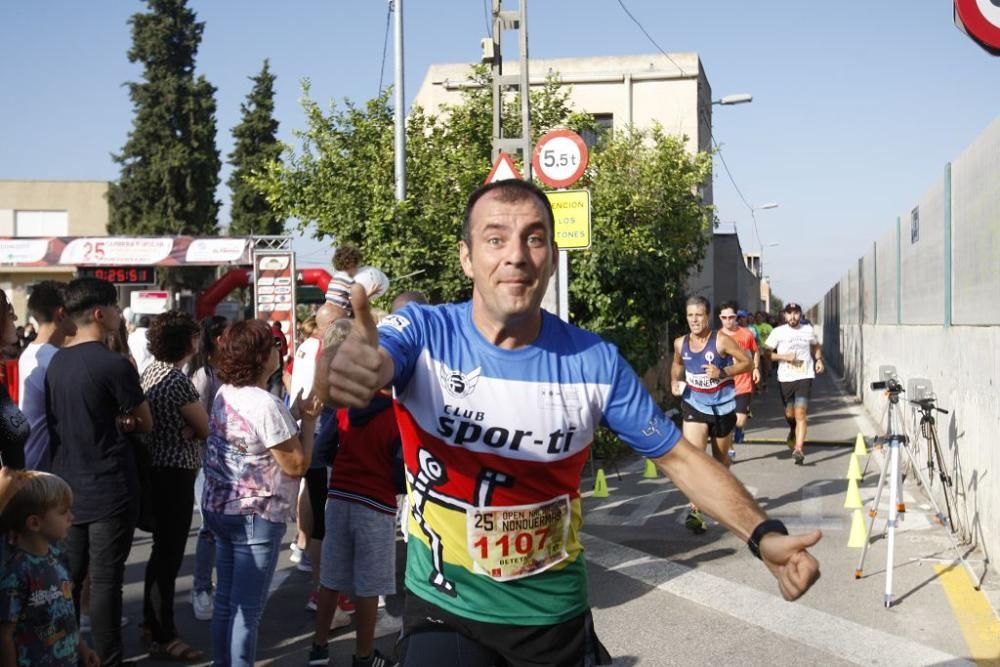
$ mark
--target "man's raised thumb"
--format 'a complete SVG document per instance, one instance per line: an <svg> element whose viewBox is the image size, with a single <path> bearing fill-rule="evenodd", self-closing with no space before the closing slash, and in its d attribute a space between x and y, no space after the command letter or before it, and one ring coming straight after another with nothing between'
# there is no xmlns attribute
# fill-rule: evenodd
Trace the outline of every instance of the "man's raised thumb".
<svg viewBox="0 0 1000 667"><path fill-rule="evenodd" d="M365 287L356 281L351 288L351 302L353 314L353 331L372 347L378 347L378 332L371 311L371 307Z"/></svg>

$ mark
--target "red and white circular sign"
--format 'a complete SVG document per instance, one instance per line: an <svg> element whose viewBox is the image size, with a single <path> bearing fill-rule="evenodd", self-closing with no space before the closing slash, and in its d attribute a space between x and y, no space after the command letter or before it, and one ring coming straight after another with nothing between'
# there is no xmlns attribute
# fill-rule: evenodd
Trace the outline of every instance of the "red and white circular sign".
<svg viewBox="0 0 1000 667"><path fill-rule="evenodd" d="M973 38L989 49L1000 49L1000 0L955 0L955 8L964 27Z"/></svg>
<svg viewBox="0 0 1000 667"><path fill-rule="evenodd" d="M534 172L543 183L555 188L566 188L576 182L583 174L588 163L589 156L585 141L576 133L565 128L548 132L539 140L533 152L532 161Z"/></svg>

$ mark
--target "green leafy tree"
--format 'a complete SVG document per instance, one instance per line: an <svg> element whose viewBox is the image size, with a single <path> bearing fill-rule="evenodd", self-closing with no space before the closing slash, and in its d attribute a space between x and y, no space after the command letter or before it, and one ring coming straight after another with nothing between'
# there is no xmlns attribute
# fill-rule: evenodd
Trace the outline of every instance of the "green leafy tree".
<svg viewBox="0 0 1000 667"><path fill-rule="evenodd" d="M143 64L142 81L127 83L134 110L133 124L121 153L113 156L121 168L119 180L111 185L109 192L110 216L109 231L114 234L175 235L209 235L217 233L218 202L215 193L219 180L220 158L216 146L215 89L204 77L195 75L195 59L205 24L195 20L195 13L186 6L186 0L147 0L149 12L134 14L130 19L133 43L128 53L129 62Z"/></svg>
<svg viewBox="0 0 1000 667"><path fill-rule="evenodd" d="M278 235L284 232L284 217L275 212L263 193L252 185L247 179L251 174L264 172L270 162L279 162L282 148L277 139L278 122L274 117L274 82L276 77L270 70L269 61L265 59L261 72L252 78L253 87L246 100L241 106L242 116L241 122L232 129L236 144L228 159L234 170L227 182L232 194L231 202L231 221L229 231L231 235Z"/></svg>
<svg viewBox="0 0 1000 667"><path fill-rule="evenodd" d="M300 146L286 151L284 163L272 161L265 174L249 179L266 194L274 209L305 224L315 222L319 235L358 245L366 255L366 261L383 269L398 289L420 289L439 302L469 297L472 289L456 258L465 199L486 178L491 162L491 91L486 70L476 67L471 76L484 85L465 88L462 102L433 115L414 107L407 120L408 197L399 204L394 199L392 112L387 93L361 106L348 102L325 113L309 95L308 81L303 88L307 128L296 133ZM656 365L670 322L679 323L687 276L704 254L714 213L699 200L698 189L710 175L711 156L687 154L682 140L656 127L644 132L625 127L602 139L580 186L592 190L594 243L590 250L570 252L571 320L616 342L624 355L638 370ZM533 139L553 128L596 129L592 116L573 112L568 101L570 91L553 76L532 94ZM519 132L518 98L507 97L505 134Z"/></svg>

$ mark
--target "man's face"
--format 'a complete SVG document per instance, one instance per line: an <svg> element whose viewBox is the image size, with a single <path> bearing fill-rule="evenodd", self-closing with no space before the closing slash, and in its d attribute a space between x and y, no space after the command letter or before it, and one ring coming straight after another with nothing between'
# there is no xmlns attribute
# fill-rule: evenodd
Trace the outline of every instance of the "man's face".
<svg viewBox="0 0 1000 667"><path fill-rule="evenodd" d="M548 281L556 267L555 247L542 205L531 196L514 202L501 202L494 193L486 193L473 207L470 217L470 245L463 240L460 245L460 258L463 270L474 283L473 304L477 314L501 324L538 314Z"/></svg>
<svg viewBox="0 0 1000 667"><path fill-rule="evenodd" d="M121 310L118 304L116 303L108 306L99 306L95 312L95 320L101 324L107 334L118 334L121 318Z"/></svg>
<svg viewBox="0 0 1000 667"><path fill-rule="evenodd" d="M701 335L708 330L708 326L709 316L707 310L701 305L696 304L686 306L686 317L689 328L692 334Z"/></svg>
<svg viewBox="0 0 1000 667"><path fill-rule="evenodd" d="M790 326L794 328L799 326L801 319L801 311L795 310L785 312L786 323Z"/></svg>
<svg viewBox="0 0 1000 667"><path fill-rule="evenodd" d="M719 317L724 329L728 331L733 331L737 329L738 317L734 311L729 308L725 308L720 313ZM689 317L689 323L690 321L690 315Z"/></svg>

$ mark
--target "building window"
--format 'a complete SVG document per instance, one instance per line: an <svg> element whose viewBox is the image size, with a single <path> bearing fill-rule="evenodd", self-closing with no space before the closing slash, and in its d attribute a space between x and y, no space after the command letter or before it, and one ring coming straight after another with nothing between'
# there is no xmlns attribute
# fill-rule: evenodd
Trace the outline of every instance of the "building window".
<svg viewBox="0 0 1000 667"><path fill-rule="evenodd" d="M598 127L598 131L594 131L587 129L580 132L581 137L587 146L588 150L592 150L604 136L609 136L613 130L613 114L608 113L604 114L593 114L594 119Z"/></svg>
<svg viewBox="0 0 1000 667"><path fill-rule="evenodd" d="M38 237L65 236L69 235L68 226L68 211L25 211L19 210L15 211L14 232L14 237Z"/></svg>

